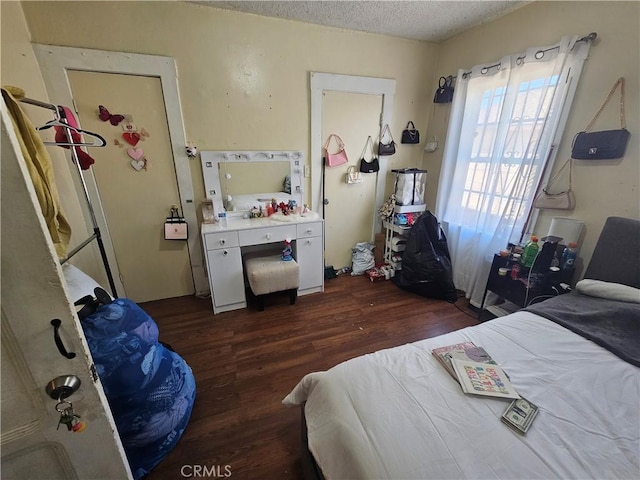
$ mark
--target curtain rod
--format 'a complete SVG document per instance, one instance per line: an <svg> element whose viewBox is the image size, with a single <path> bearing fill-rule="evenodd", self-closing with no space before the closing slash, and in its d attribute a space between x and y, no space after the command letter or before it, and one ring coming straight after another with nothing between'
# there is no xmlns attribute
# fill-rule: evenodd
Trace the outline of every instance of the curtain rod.
<svg viewBox="0 0 640 480"><path fill-rule="evenodd" d="M591 33L576 40L576 42L584 42L588 43L594 41L597 37L597 32L591 32ZM545 53L559 48L559 46L555 46L548 49L542 50L538 50L535 54L535 58L539 59L543 58ZM483 67L480 74L486 74L490 68L501 66L500 61L498 63L484 67ZM517 57L516 62L519 65L521 65L527 55L524 55ZM450 81L458 77L455 75L450 75L446 77L446 80ZM462 76L465 78L472 73L470 72L464 72Z"/></svg>

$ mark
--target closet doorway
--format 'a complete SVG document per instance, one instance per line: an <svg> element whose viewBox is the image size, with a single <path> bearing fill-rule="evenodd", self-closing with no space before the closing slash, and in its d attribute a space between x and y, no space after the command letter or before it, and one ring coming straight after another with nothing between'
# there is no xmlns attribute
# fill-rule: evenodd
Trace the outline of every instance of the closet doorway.
<svg viewBox="0 0 640 480"><path fill-rule="evenodd" d="M161 82L157 77L138 76L69 70L67 74L79 120L84 129L98 133L107 140L107 147L89 150L95 162L92 168L111 239L120 275L125 291L122 295L137 302L141 302L193 294L194 290L188 249L185 241L168 241L163 239L163 223L172 205L179 205L180 201L172 154ZM98 117L98 105L105 106L110 115L132 116L114 126L104 114L105 121ZM126 129L128 124L137 131L138 137ZM133 146L127 139L138 142Z"/></svg>
<svg viewBox="0 0 640 480"><path fill-rule="evenodd" d="M310 76L311 102L311 201L313 210L322 213L324 200L323 181L325 174L323 164L323 146L329 133L343 134L351 165L356 165L367 137L371 135L375 146L382 125L391 124L396 83L393 79L312 72ZM336 208L335 213L329 212L329 218L325 209L325 265L333 265L336 269L341 264L351 265L351 250L355 244L352 239L346 239L340 236L340 225L346 226L353 222L347 207L338 194L335 200L329 199L329 204ZM380 232L381 226L377 211L384 201L386 179L388 172L386 157L381 157L379 162L380 168L378 174L362 174L375 177L375 181L366 180L375 183L373 203L367 207L370 217L367 223L371 231L361 241L374 241L375 233ZM336 192L345 191L350 198L350 190L343 190L349 187L359 187L345 184L346 164L344 168L336 167L329 174L333 179ZM362 103L363 111L337 104L340 100L355 104ZM354 132L351 140L352 133L342 133L338 131L327 132L327 129L342 129L346 132ZM361 133L370 131L369 121L376 123L372 133ZM330 111L325 115L325 98L328 94L326 108ZM347 94L334 97L333 93ZM330 184L328 194L332 193ZM338 258L338 251L342 252Z"/></svg>
<svg viewBox="0 0 640 480"><path fill-rule="evenodd" d="M324 197L329 202L324 206L325 229L325 265L333 265L336 269L352 266L352 248L359 242L373 242L372 234L374 227L373 223L376 206L376 173L360 173L361 183L347 184L346 175L349 166L359 170L360 158L368 136L372 137L374 148L377 148L377 139L380 128L380 122L382 107L382 96L344 92L328 91L323 94L322 117L322 138L326 140L331 133L337 134L344 141L349 163L341 166L325 168L325 192ZM336 144L333 140L328 151L336 152ZM371 160L371 148L367 145L366 158Z"/></svg>
<svg viewBox="0 0 640 480"><path fill-rule="evenodd" d="M171 254L179 242L188 253L186 261L180 261L179 267L170 267L159 270L157 265L143 272L146 267L137 267L145 276L145 282L150 278L169 277L187 278L190 273L195 295L205 295L210 289L205 271L193 190L190 161L186 154L186 142L177 82L177 71L174 59L161 56L34 44L33 47L40 65L50 101L61 105L72 106L74 101L69 77L75 73L88 72L104 75L120 75L132 81L136 79L155 79L160 82L163 106L154 107L149 110L165 122L168 129L168 148L173 169L173 185L177 184L178 197L163 198L161 202L170 201L156 206L161 212L157 218L145 219L153 222L154 237L150 243L139 237L134 238L125 248L142 246L145 256L149 248L155 248L163 254L167 248ZM98 105L104 105L111 114L132 114L134 124L150 134L138 144L144 151L148 161L147 172L136 172L125 154L114 143L116 133L108 133L109 146L101 150L116 152L113 158L125 158L124 164L131 172L132 178L149 177L165 156L166 151L153 158L151 142L156 143L164 135L163 128L149 127L153 121L145 111L141 113L134 111L129 103L119 111L121 94L126 99L128 95L142 97L151 93L132 86L114 97L111 84L107 84L100 95L90 107L90 114L80 112L81 122L98 122ZM122 273L122 279L127 282L126 289L120 282L120 258L116 258L115 250L93 169L84 171L88 194L92 201L98 226L102 233L106 250L120 296L131 296L136 302L185 294L180 290L164 290L149 297L134 298L129 291L130 286L140 287L140 282L125 278L127 274ZM189 237L187 241L177 241L173 246L163 239L163 224L172 204L177 204L188 225ZM82 251L78 256L78 261L101 282L102 267L99 260L87 261ZM140 204L128 201L124 210L117 211L117 215L127 218ZM111 122L101 122L98 132L105 128L110 132ZM78 181L74 181L78 197L84 196ZM162 182L154 189L168 191ZM118 192L124 196L129 193L122 188ZM89 215L85 213L85 222L90 225ZM150 199L143 199L141 206L147 205ZM91 149L92 156L99 149ZM71 170L74 180L78 175ZM123 127L118 126L120 135Z"/></svg>

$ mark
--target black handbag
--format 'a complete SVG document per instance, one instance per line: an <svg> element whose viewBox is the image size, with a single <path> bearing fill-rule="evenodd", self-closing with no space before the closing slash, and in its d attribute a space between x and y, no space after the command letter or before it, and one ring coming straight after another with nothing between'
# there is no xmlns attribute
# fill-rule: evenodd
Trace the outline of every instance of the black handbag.
<svg viewBox="0 0 640 480"><path fill-rule="evenodd" d="M377 157L375 156L374 151L372 138L373 137L369 136L366 142L361 155L360 160L360 172L365 173L374 173L379 171L379 162ZM367 147L370 147L371 160L367 161L365 157L366 153Z"/></svg>
<svg viewBox="0 0 640 480"><path fill-rule="evenodd" d="M387 124L385 124L381 133L379 142L378 147L378 156L389 156L395 154L396 150L394 141L389 128ZM391 140L388 144L383 143L383 138L386 132Z"/></svg>
<svg viewBox="0 0 640 480"><path fill-rule="evenodd" d="M414 123L411 121L409 121L406 128L402 133L401 142L403 144L417 144L420 142L419 131L415 127Z"/></svg>
<svg viewBox="0 0 640 480"><path fill-rule="evenodd" d="M611 90L604 103L584 131L577 134L573 140L571 157L575 159L584 160L616 159L622 157L625 152L630 133L626 128L626 123L624 113L624 78L620 77ZM620 95L620 117L621 129L613 130L591 132L589 131L613 95L619 84L621 88Z"/></svg>
<svg viewBox="0 0 640 480"><path fill-rule="evenodd" d="M439 82L439 86L434 95L433 103L451 103L453 99L454 89L452 85L453 78L450 76L448 77L440 77Z"/></svg>

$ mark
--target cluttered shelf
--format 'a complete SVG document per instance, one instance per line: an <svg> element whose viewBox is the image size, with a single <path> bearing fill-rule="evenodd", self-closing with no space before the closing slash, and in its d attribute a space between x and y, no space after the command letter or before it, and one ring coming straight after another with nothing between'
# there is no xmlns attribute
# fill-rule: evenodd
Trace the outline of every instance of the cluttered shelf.
<svg viewBox="0 0 640 480"><path fill-rule="evenodd" d="M570 291L570 283L574 273L574 263L576 251L573 244L565 245L559 244L557 239L548 237L539 251L536 244L533 254L527 252L527 248L521 249L506 250L494 255L481 305L478 314L479 320L486 307L487 294L492 291L500 298L508 301L521 308ZM537 243L537 238L533 237L531 243Z"/></svg>
<svg viewBox="0 0 640 480"><path fill-rule="evenodd" d="M385 238L384 261L394 269L399 271L401 268L402 256L410 230L415 221L426 209L426 204L420 204L418 205L395 205L391 218L383 223L385 230Z"/></svg>

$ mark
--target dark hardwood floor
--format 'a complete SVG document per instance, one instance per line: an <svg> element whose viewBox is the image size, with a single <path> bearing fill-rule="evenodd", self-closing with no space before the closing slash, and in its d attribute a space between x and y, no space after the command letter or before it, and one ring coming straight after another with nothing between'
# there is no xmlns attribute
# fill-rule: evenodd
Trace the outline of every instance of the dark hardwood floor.
<svg viewBox="0 0 640 480"><path fill-rule="evenodd" d="M180 442L162 463L148 476L149 480L171 479L201 476L213 477L231 473L231 478L274 479L301 479L300 453L301 449L299 409L289 409L281 405L282 400L305 374L330 368L338 363L363 354L439 335L478 323L464 298L453 304L440 300L428 299L401 290L390 281L371 282L366 278L343 275L325 282L325 293L299 297L295 305L289 305L287 294L267 298L264 312L259 312L255 304L250 303L249 308L213 316L210 298L182 297L140 304L158 322L161 341L168 343L191 365L197 384L197 393L191 420Z"/></svg>

